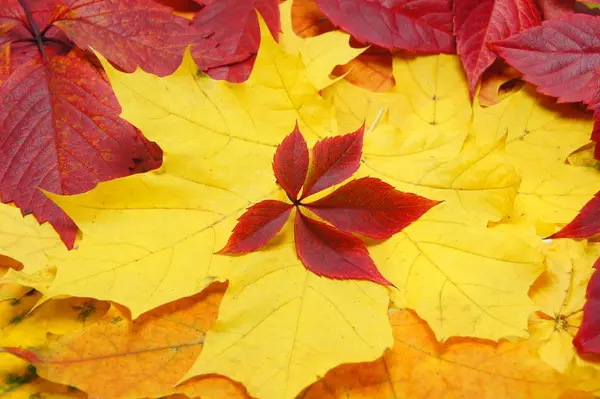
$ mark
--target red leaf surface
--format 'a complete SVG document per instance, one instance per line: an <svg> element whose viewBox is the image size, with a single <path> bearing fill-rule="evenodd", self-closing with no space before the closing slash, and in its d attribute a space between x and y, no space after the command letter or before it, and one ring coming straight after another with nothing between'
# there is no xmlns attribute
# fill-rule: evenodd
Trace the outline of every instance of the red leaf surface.
<svg viewBox="0 0 600 399"><path fill-rule="evenodd" d="M452 13L451 0L315 0L321 10L335 25L340 27L362 42L374 44L390 49L401 49L416 53L436 53L440 52L453 53L455 49L452 26Z"/></svg>
<svg viewBox="0 0 600 399"><path fill-rule="evenodd" d="M548 237L552 239L559 238L585 238L600 233L600 192L598 192L581 210L575 218L561 230Z"/></svg>
<svg viewBox="0 0 600 399"><path fill-rule="evenodd" d="M264 200L252 206L238 219L239 223L234 227L233 232L224 248L219 251L220 254L247 253L255 250L263 246L277 234L281 230L288 218L294 205L274 200Z"/></svg>
<svg viewBox="0 0 600 399"><path fill-rule="evenodd" d="M389 238L403 229L419 218L432 207L439 203L411 193L405 193L398 191L392 186L376 178L365 177L347 183L325 197L314 202L304 205L312 212L341 230L350 233L358 233L372 238L381 239Z"/></svg>
<svg viewBox="0 0 600 399"><path fill-rule="evenodd" d="M586 295L587 299L583 309L584 313L582 323L578 332L573 341L574 345L580 354L585 355L587 354L600 355L600 259L593 265L596 269L588 284Z"/></svg>
<svg viewBox="0 0 600 399"><path fill-rule="evenodd" d="M379 273L364 244L360 239L349 234L341 232L330 226L307 217L297 212L295 223L295 245L298 256L307 269L318 275L334 279L350 279L367 280L384 285L393 285Z"/></svg>
<svg viewBox="0 0 600 399"><path fill-rule="evenodd" d="M539 0L539 4L541 9L542 15L544 20L552 19L561 18L568 14L574 13L574 7L577 0Z"/></svg>
<svg viewBox="0 0 600 399"><path fill-rule="evenodd" d="M185 50L191 39L189 23L186 19L172 14L169 8L150 0L61 0L53 11L53 24L63 29L78 46L83 49L91 47L127 72L133 72L138 65L147 72L162 76L168 75L175 71L180 64Z"/></svg>
<svg viewBox="0 0 600 399"><path fill-rule="evenodd" d="M467 76L471 96L473 96L478 82L485 70L490 67L497 57L488 46L489 42L507 38L521 31L540 24L540 15L534 0L454 0L453 6L454 16L454 28L457 39L457 49L462 61Z"/></svg>
<svg viewBox="0 0 600 399"><path fill-rule="evenodd" d="M600 76L597 71L600 66L600 43L597 39L600 35L600 18L584 14L570 14L561 19L554 19L543 22L540 26L532 28L510 38L491 44L492 48L510 64L523 73L525 80L538 86L538 92L558 98L559 102L577 102L582 101L587 104L593 104L598 102L598 90L600 86Z"/></svg>
<svg viewBox="0 0 600 399"><path fill-rule="evenodd" d="M40 222L50 221L68 247L72 247L77 229L73 222L37 188L61 194L81 193L92 188L100 181L128 175L137 133L134 127L119 118L120 109L109 85L98 70L79 51L74 50L67 56L56 56L46 63L25 65L13 72L0 89L0 190L2 202L14 202L26 213L33 212Z"/></svg>
<svg viewBox="0 0 600 399"><path fill-rule="evenodd" d="M357 171L361 160L364 132L364 124L356 131L346 135L328 138L326 138L316 143L312 151L311 162L307 178L303 188L302 198L309 196L344 181Z"/></svg>
<svg viewBox="0 0 600 399"><path fill-rule="evenodd" d="M259 25L255 9L259 12L264 19L273 37L278 40L280 28L279 0L195 0L204 7L196 15L192 24L196 29L197 40L195 40L191 50L193 58L200 69L214 79L225 80L232 82L243 82L249 78L260 43L260 34Z"/></svg>
<svg viewBox="0 0 600 399"><path fill-rule="evenodd" d="M299 192L306 178L309 164L309 156L307 144L299 130L297 123L293 132L284 139L277 149L274 157L273 168L276 179L285 191L292 201L296 200Z"/></svg>

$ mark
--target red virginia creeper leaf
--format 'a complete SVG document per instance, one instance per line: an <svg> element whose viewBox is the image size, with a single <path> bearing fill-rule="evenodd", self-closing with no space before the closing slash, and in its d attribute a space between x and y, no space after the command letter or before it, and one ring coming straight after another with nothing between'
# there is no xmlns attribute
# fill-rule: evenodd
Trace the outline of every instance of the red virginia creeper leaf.
<svg viewBox="0 0 600 399"><path fill-rule="evenodd" d="M306 197L330 187L347 179L359 169L362 151L364 132L364 124L358 130L352 133L341 136L326 138L316 143L312 150L311 162L308 175L303 188L302 198Z"/></svg>
<svg viewBox="0 0 600 399"><path fill-rule="evenodd" d="M595 262L594 267L596 270L589 281L586 294L587 299L583 309L584 313L583 320L579 330L573 341L574 346L576 347L579 353L583 355L588 354L600 355L600 259Z"/></svg>
<svg viewBox="0 0 600 399"><path fill-rule="evenodd" d="M455 49L452 27L452 13L451 0L315 0L321 10L335 25L340 27L362 42L374 44L390 49L401 49L416 53L436 53L440 52L453 53Z"/></svg>
<svg viewBox="0 0 600 399"><path fill-rule="evenodd" d="M581 210L577 216L568 224L564 228L550 236L548 238L552 239L559 238L585 238L600 233L600 192L598 192Z"/></svg>
<svg viewBox="0 0 600 399"><path fill-rule="evenodd" d="M600 76L597 71L600 67L600 43L597 39L600 35L600 18L583 14L570 14L561 19L554 19L543 22L541 26L535 27L507 39L491 44L492 48L496 52L510 64L523 73L525 80L538 86L538 91L544 94L557 97L559 102L577 102L582 101L587 104L593 104L598 102L598 90L600 86Z"/></svg>
<svg viewBox="0 0 600 399"><path fill-rule="evenodd" d="M220 254L237 253L247 253L255 250L265 245L269 241L281 230L288 218L294 205L275 200L264 200L250 207L238 220L238 224L234 227L233 232L224 248L217 252Z"/></svg>
<svg viewBox="0 0 600 399"><path fill-rule="evenodd" d="M196 14L192 24L197 30L193 33L198 36L193 45L191 51L194 60L201 70L213 78L237 83L247 80L250 75L260 43L260 34L259 25L255 9L259 12L264 19L273 37L278 40L280 28L279 0L195 0L205 7Z"/></svg>
<svg viewBox="0 0 600 399"><path fill-rule="evenodd" d="M468 80L471 97L473 96L478 82L484 71L491 66L497 57L488 46L489 41L497 41L509 37L521 31L540 24L540 15L534 0L454 0L453 6L454 16L454 30L457 37L457 49L462 61Z"/></svg>
<svg viewBox="0 0 600 399"><path fill-rule="evenodd" d="M170 75L180 65L185 49L190 42L191 34L188 21L184 18L173 15L170 8L149 0L60 0L52 15L53 24L63 29L74 42L82 49L92 48L127 72L134 72L137 66L147 72L162 76Z"/></svg>
<svg viewBox="0 0 600 399"><path fill-rule="evenodd" d="M330 226L304 216L298 210L295 221L295 245L298 256L306 268L318 275L334 279L352 279L367 280L384 285L393 285L379 273L364 244L359 238L337 230Z"/></svg>
<svg viewBox="0 0 600 399"><path fill-rule="evenodd" d="M309 156L307 144L299 130L297 123L293 132L284 139L277 149L274 157L273 168L276 179L292 200L296 200L299 192L306 178L309 162Z"/></svg>
<svg viewBox="0 0 600 399"><path fill-rule="evenodd" d="M381 239L388 238L397 233L420 217L432 207L439 203L417 195L398 191L392 186L376 178L366 177L346 183L327 196L312 203L304 204L307 208L326 221L343 231L350 233L358 233L372 238Z"/></svg>
<svg viewBox="0 0 600 399"><path fill-rule="evenodd" d="M22 209L24 214L33 212L40 222L49 221L57 230L67 246L72 248L77 229L73 222L52 202L37 187L60 194L76 194L91 189L100 181L128 175L129 168L133 167L132 152L135 147L136 129L119 117L120 108L109 85L100 73L80 51L74 50L67 56L57 56L42 64L29 64L15 70L0 88L0 192L4 203L13 202Z"/></svg>

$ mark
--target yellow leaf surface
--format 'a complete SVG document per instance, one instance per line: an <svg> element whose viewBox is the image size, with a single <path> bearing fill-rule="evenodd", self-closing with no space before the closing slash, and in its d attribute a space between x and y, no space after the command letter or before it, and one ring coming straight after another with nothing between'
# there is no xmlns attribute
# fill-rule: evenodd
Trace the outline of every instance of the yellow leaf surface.
<svg viewBox="0 0 600 399"><path fill-rule="evenodd" d="M64 335L50 338L43 345L31 349L40 360L35 364L41 376L51 381L77 387L92 397L109 399L151 397L156 397L176 392L172 387L194 362L202 349L206 332L215 319L225 286L220 285L195 296L179 300L152 310L132 323L126 310L114 306L96 323L84 329Z"/></svg>
<svg viewBox="0 0 600 399"><path fill-rule="evenodd" d="M66 295L87 296L115 301L130 308L134 319L157 306L199 292L215 280L230 279L230 285L221 308L220 315L199 359L186 378L209 372L219 373L245 384L251 395L279 399L293 398L301 390L337 364L376 359L391 343L391 331L387 320L388 296L385 288L372 283L335 281L314 276L300 264L291 244L291 236L288 229L267 249L242 257L231 257L214 254L227 240L237 219L246 208L262 199L285 199L285 195L275 182L271 165L276 145L292 130L297 120L307 140L312 144L319 138L336 133L332 107L321 97L306 77L301 60L283 52L269 36L263 35L253 74L245 84L234 84L213 81L199 74L189 56L174 75L162 79L139 71L133 74L124 74L104 64L123 109L123 116L139 127L165 151L165 160L160 170L100 184L88 193L67 197L50 195L76 222L84 234L77 250L50 259L57 265L57 275L47 297Z"/></svg>
<svg viewBox="0 0 600 399"><path fill-rule="evenodd" d="M24 292L13 300L0 302L0 347L26 347L40 345L45 342L47 333L63 334L75 331L93 323L103 315L108 308L108 304L88 299L61 299L49 301L30 313L31 309L38 301L41 295L28 288L23 288ZM66 386L53 383L38 377L35 368L18 358L8 353L0 353L0 398L7 399L35 398L40 397L52 399L85 398L85 394ZM0 296L5 289L8 285L0 285Z"/></svg>
<svg viewBox="0 0 600 399"><path fill-rule="evenodd" d="M394 58L393 69L396 82L402 82L386 93L373 93L355 86L343 80L324 90L323 96L335 105L336 111L336 118L341 131L353 131L366 119L369 126L380 108L388 108L388 122L402 132L421 132L425 134L444 133L462 137L467 133L472 112L471 105L462 67L458 57L447 55L436 55L407 58Z"/></svg>
<svg viewBox="0 0 600 399"><path fill-rule="evenodd" d="M377 358L385 348L391 346L391 333L387 318L388 297L384 289L369 282L359 281L336 282L308 272L296 258L292 237L292 227L288 225L278 243L269 245L266 251L244 255L243 262L231 262L230 284L223 300L218 320L208 334L205 347L197 363L190 370L186 376L212 373L223 374L243 383L251 395L261 398L294 398L297 393L337 364Z"/></svg>
<svg viewBox="0 0 600 399"><path fill-rule="evenodd" d="M470 141L478 146L494 142L498 137L507 135L505 152L508 160L517 170L522 179L516 198L517 210L512 214L521 220L514 222L525 226L540 223L566 224L574 218L583 205L591 199L600 186L600 174L592 168L572 166L566 163L567 156L588 142L592 124L591 119L575 106L556 104L552 99L541 96L535 92L533 87L527 86L492 107L483 108L474 105L474 118ZM549 235L555 231L544 231L539 235Z"/></svg>
<svg viewBox="0 0 600 399"><path fill-rule="evenodd" d="M430 211L418 221L390 239L369 248L371 253L383 275L399 288L392 293L392 299L397 307L407 307L413 309L428 322L438 339L443 340L455 335L486 338L495 340L508 336L527 336L527 318L535 308L527 295L528 289L543 270L543 256L519 237L460 221L468 220L468 216L460 214L443 204Z"/></svg>
<svg viewBox="0 0 600 399"><path fill-rule="evenodd" d="M600 255L600 245L588 243L567 239L553 241L549 248L546 262L547 266L547 271L536 283L531 293L532 298L539 307L542 314L534 318L530 325L531 334L542 343L539 350L540 357L555 369L563 373L567 372L569 368L594 366L594 363L584 361L577 353L572 341L582 321L583 312L586 296L586 288L590 278L594 272L593 265ZM595 365L600 373L600 365Z"/></svg>
<svg viewBox="0 0 600 399"><path fill-rule="evenodd" d="M64 245L61 241L58 235L48 223L41 224L31 215L23 216L18 208L4 204L0 204L0 252L4 255L12 258L23 264L23 270L29 273L34 273L47 267L48 263L46 253L66 253L67 251Z"/></svg>
<svg viewBox="0 0 600 399"><path fill-rule="evenodd" d="M336 66L345 64L355 58L366 50L366 48L355 49L349 45L350 35L341 31L332 31L317 36L306 38L302 38L296 35L292 27L292 19L291 10L293 1L289 0L280 4L281 22L281 26L282 32L280 38L280 45L283 50L292 55L300 54L306 69L305 74L317 90L321 90L329 86L344 77L332 78L328 77Z"/></svg>
<svg viewBox="0 0 600 399"><path fill-rule="evenodd" d="M396 310L391 315L395 344L382 358L374 362L340 366L328 373L325 378L309 388L300 398L305 399L343 399L401 398L420 399L438 398L449 399L478 398L487 399L508 398L531 399L535 398L546 399L558 398L571 387L569 380L543 362L536 354L536 341L528 340L515 343L504 342L496 343L456 338L444 344L438 343L426 323L407 310Z"/></svg>

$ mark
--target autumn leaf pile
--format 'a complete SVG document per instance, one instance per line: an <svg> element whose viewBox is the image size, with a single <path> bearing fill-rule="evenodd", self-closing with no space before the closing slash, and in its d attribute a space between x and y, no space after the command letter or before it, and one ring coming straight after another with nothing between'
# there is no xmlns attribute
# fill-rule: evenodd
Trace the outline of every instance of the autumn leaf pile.
<svg viewBox="0 0 600 399"><path fill-rule="evenodd" d="M565 0L285 0L159 0L0 0L0 320L0 398L209 398L213 399L472 398L592 398L600 396L600 216L599 127L600 14L593 4Z"/></svg>

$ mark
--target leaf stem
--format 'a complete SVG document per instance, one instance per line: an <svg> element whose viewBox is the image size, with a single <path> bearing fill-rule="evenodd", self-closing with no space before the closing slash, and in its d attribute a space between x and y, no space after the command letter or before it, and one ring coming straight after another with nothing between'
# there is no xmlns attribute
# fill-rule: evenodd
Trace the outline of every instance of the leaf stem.
<svg viewBox="0 0 600 399"><path fill-rule="evenodd" d="M37 25L34 20L32 14L26 1L27 0L18 0L25 13L33 34L36 42L40 50L41 54L45 60L46 56L43 44L42 36Z"/></svg>
<svg viewBox="0 0 600 399"><path fill-rule="evenodd" d="M365 135L367 135L373 131L380 121L384 114L386 110L386 108L381 108L378 112L378 113L375 119L371 125L365 133Z"/></svg>

